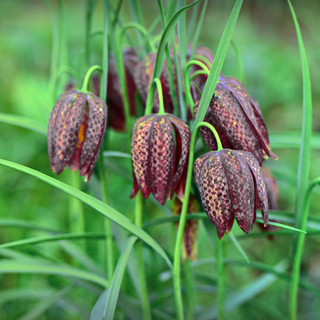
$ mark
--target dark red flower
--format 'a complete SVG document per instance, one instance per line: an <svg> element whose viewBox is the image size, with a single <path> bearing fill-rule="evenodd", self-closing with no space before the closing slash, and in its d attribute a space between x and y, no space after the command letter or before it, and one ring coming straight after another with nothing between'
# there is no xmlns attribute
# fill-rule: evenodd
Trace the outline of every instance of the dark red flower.
<svg viewBox="0 0 320 320"><path fill-rule="evenodd" d="M225 233L231 230L235 218L240 228L246 233L250 231L255 220L257 203L256 198L256 193L260 203L264 224L268 225L268 202L265 185L259 164L256 159L251 153L243 151L238 151L226 149L216 152L209 152L197 159L194 165L194 172L197 185L199 189L203 206L211 222L216 226L219 239L221 239Z"/></svg>
<svg viewBox="0 0 320 320"><path fill-rule="evenodd" d="M59 97L51 113L49 120L47 140L48 138L48 151L51 170L59 174L69 165L71 170L79 170L81 176L86 175L85 180L88 181L92 175L103 141L106 128L107 116L107 106L101 99L92 93L77 91L69 91Z"/></svg>
<svg viewBox="0 0 320 320"><path fill-rule="evenodd" d="M182 258L184 262L188 259L195 261L197 260L197 246L198 224L198 219L193 219L191 220L187 220L185 225L183 237L182 248ZM190 193L187 212L188 214L200 212L200 207L198 202L194 196ZM174 202L172 211L173 215L181 215L182 207L183 203L177 196ZM179 226L179 222L175 222L176 228Z"/></svg>
<svg viewBox="0 0 320 320"><path fill-rule="evenodd" d="M124 107L121 88L119 79L117 73L114 58L110 56L108 71L108 85L107 92L108 110L108 114L110 126L116 130L123 131L125 128L125 116ZM134 74L135 68L138 62L138 58L135 52L132 48L128 48L123 51L123 62L125 71L126 83L129 100L130 111L131 115L136 115L135 104L135 91L136 87L134 81Z"/></svg>
<svg viewBox="0 0 320 320"><path fill-rule="evenodd" d="M137 119L133 131L131 150L134 181L134 185L130 197L133 198L140 189L142 196L146 199L151 192L156 199L160 204L164 205L171 189L171 199L176 191L181 193L181 187L183 184L183 172L186 166L189 155L190 133L189 128L186 123L174 115L168 114L162 115L153 114Z"/></svg>
<svg viewBox="0 0 320 320"><path fill-rule="evenodd" d="M151 83L156 59L156 53L149 54L142 60L139 63L136 67L134 75L134 81L136 85L137 90L139 93L144 104L146 103L148 94L148 89ZM162 86L163 94L164 106L165 112L172 113L173 109L172 94L169 80L168 69L167 61L165 60L162 70L161 74L160 79ZM159 103L158 94L156 89L154 96L152 112L158 112L159 108ZM173 67L173 75L175 87L175 91L178 92L177 81L177 76L175 68ZM171 65L173 66L173 61Z"/></svg>
<svg viewBox="0 0 320 320"><path fill-rule="evenodd" d="M268 136L268 132L259 106L255 99L249 95L240 86L228 81L223 81L217 84L214 95L212 98L204 120L214 126L220 136L222 144L224 148L231 148L237 150L242 150L250 152L255 156L261 165L266 156L276 159L278 158L270 149L270 145ZM199 131L210 150L217 150L216 140L211 132L208 128L204 127ZM199 101L194 108L194 118L198 113Z"/></svg>

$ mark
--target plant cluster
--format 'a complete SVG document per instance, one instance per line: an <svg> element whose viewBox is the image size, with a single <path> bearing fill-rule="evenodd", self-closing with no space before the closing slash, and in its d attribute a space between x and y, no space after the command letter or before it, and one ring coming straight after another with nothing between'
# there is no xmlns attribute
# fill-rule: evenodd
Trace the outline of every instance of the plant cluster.
<svg viewBox="0 0 320 320"><path fill-rule="evenodd" d="M197 238L199 234L199 219L203 220L209 236L214 238L217 297L217 319L224 319L228 292L226 286L226 264L224 244L229 237L245 260L250 261L232 231L234 219L245 234L250 233L255 221L271 240L280 227L294 234L294 248L292 274L287 273L282 265L275 267L259 265L261 270L286 278L290 283L290 319L297 318L297 294L299 285L309 288L319 297L319 290L300 280L300 269L311 191L318 181L308 184L311 126L311 94L307 63L299 27L291 4L288 0L296 27L301 54L304 80L304 130L301 150L297 207L298 223L293 227L280 223L273 215L269 221L269 212L278 213L278 186L272 174L263 164L267 158L278 159L277 155L271 151L268 130L258 103L243 85L241 58L233 41L238 63L238 78L227 76L221 72L243 0L236 0L215 55L206 47L196 44L209 0L199 1L186 5L186 1L171 1L165 11L158 0L160 17L149 31L138 21L142 11L139 4L133 2L132 8L137 20L121 26L119 12L123 1L119 1L117 9L112 12L110 1L104 0L103 54L101 66L90 66L91 19L95 3L88 0L86 48L83 66L87 71L83 79L81 89L77 88L80 79L64 84L64 91L56 101L49 118L47 135L50 170L59 175L69 166L70 171L78 171L85 181L95 180L101 191L102 200L82 191L75 185L67 185L38 171L1 159L0 164L29 174L48 183L78 199L78 209L84 202L105 217L105 234L107 275L83 274L78 270L61 270L60 274L67 274L99 284L104 288L91 312L91 320L114 319L116 306L126 319L207 319L201 305L196 304L196 298L193 266L197 264ZM123 201L135 201L135 211L131 220L115 210L108 196L109 185L106 174L105 155L132 158L133 187L130 195L123 194ZM144 262L143 242L150 247L166 261L173 288L174 309L167 308L159 309L151 301ZM177 230L173 256L162 248L144 229L152 225L159 225L166 222L174 223ZM168 200L173 200L169 217L143 220L143 214L148 202L143 200L150 198L163 208ZM128 154L109 149L108 139L111 130L126 135ZM121 285L127 267L142 308L128 302L129 293ZM31 239L24 241L30 243L87 237L85 232L49 236L44 239ZM124 39L128 28L135 28L140 42L123 48ZM117 241L122 232L112 227L111 221L130 232L125 244ZM189 28L196 29L190 42L187 36L186 12L193 9ZM52 72L50 86L52 98L56 98L58 90L56 73ZM161 19L163 31L158 37L152 37L152 30ZM79 209L75 224L81 224L83 211ZM44 266L38 266L39 272L50 273ZM116 264L114 260L118 248L121 254ZM1 247L17 245L9 242ZM129 257L135 260L130 267ZM50 3L46 1L53 15ZM200 7L201 13L197 22ZM164 234L168 231L163 227Z"/></svg>

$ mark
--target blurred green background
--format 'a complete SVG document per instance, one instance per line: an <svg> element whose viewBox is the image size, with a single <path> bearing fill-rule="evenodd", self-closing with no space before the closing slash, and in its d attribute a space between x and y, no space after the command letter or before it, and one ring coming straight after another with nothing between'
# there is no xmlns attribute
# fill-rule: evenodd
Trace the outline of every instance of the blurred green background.
<svg viewBox="0 0 320 320"><path fill-rule="evenodd" d="M244 65L244 83L248 90L260 103L270 134L301 131L302 109L302 82L300 58L293 21L286 1L245 0L232 38L240 48ZM44 1L0 0L0 112L24 116L46 123L54 103L48 89L52 44L52 29L50 17ZM47 305L37 319L87 319L101 289L92 285L80 283L65 277L28 274L0 274L0 320L23 319L30 312L38 307L60 290L72 284L72 288L64 296ZM34 221L44 226L63 231L70 230L69 213L70 197L49 185L29 176L0 166L0 218L10 218ZM97 262L102 273L105 267L103 241L99 240L50 243L0 250L1 258L32 259L33 263L49 261L54 264L72 264L82 269L87 268L75 255L79 247L86 251L86 258ZM46 135L0 122L0 158L20 163L52 176L49 166ZM320 0L291 1L297 14L306 48L311 77L313 97L313 130L320 132L320 86L320 54L319 20ZM228 313L228 319L288 319L288 283L282 280L275 280L263 290L254 295ZM62 1L64 30L66 35L67 53L65 59L71 67L79 71L83 55L85 31L85 1ZM293 212L295 208L296 177L299 149L272 149L279 157L278 161L268 160L266 165L272 169L277 179L280 191L279 209ZM128 198L133 184L129 159L109 159L107 168L110 202L120 212L131 218L134 202ZM292 236L278 236L271 242L265 237L247 238L243 237L239 239L250 260L275 265L284 259L291 260ZM210 0L198 44L207 46L215 52L234 1ZM318 236L307 236L302 267L302 276L315 286L320 287L320 253ZM172 285L170 280L163 281L160 286L154 275L166 271L166 264L146 246L144 254L150 294L156 295ZM216 302L215 283L215 270L212 264L196 269L203 277L196 281L199 288L198 303L210 309ZM229 265L227 271L228 297L261 276L262 272L251 268ZM300 319L320 319L320 301L301 289L299 297ZM175 234L174 226L164 225L147 230L169 253L173 253ZM18 228L0 227L0 243L42 235L46 232ZM90 208L85 206L85 231L103 232L103 218ZM146 28L150 26L159 13L156 1L141 1ZM201 224L199 232L199 259L213 257L213 251ZM111 131L109 135L110 150L125 151L126 136ZM230 46L222 72L228 75L236 75L236 62L234 52ZM101 64L101 35L92 39L91 64ZM310 179L320 176L319 150L312 150ZM98 0L94 15L92 31L102 30L102 3ZM160 208L150 201L145 201L145 219L163 214ZM312 195L310 214L320 217L319 190ZM226 257L231 259L243 259L232 243L227 241ZM124 0L120 15L122 22L132 21L128 1ZM134 289L127 274L124 280L128 295L135 296ZM67 169L57 179L70 184L71 174ZM96 187L94 178L89 188L83 181L81 189L92 194ZM173 302L172 297L163 304L172 312ZM234 226L235 235L243 236L238 227ZM117 318L125 317L119 307ZM63 75L63 81L70 81L69 76ZM161 32L160 25L156 29L155 35ZM130 36L135 40L135 32L129 32ZM52 1L53 8L57 10L56 2ZM253 232L259 232L255 225ZM170 202L165 206L170 210Z"/></svg>

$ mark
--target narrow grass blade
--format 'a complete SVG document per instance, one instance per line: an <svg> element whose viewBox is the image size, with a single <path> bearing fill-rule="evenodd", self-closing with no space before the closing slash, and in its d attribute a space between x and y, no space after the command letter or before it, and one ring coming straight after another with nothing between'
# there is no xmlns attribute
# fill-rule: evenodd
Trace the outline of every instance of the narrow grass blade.
<svg viewBox="0 0 320 320"><path fill-rule="evenodd" d="M229 235L230 238L238 250L247 262L248 263L250 263L250 261L248 257L240 244L237 240L235 236L234 236L232 232L230 232Z"/></svg>
<svg viewBox="0 0 320 320"><path fill-rule="evenodd" d="M205 86L203 92L194 126L195 128L204 118L206 113L211 99L214 93L224 61L228 48L237 20L243 1L244 0L237 0L235 3L220 41L211 69Z"/></svg>
<svg viewBox="0 0 320 320"><path fill-rule="evenodd" d="M167 44L170 35L182 14L187 10L197 4L200 0L197 1L189 5L182 8L176 12L167 24L165 29L162 34L159 45L156 58L155 67L154 67L152 79L159 78L161 73L163 64L165 59L165 48ZM151 110L148 110L148 107L151 108L154 94L155 90L155 85L151 85L149 89L147 101L146 106L147 104L146 113L146 114L150 114Z"/></svg>
<svg viewBox="0 0 320 320"><path fill-rule="evenodd" d="M133 224L132 224L130 220L114 209L101 201L85 193L57 180L42 173L19 164L4 160L0 159L0 164L17 170L26 173L39 179L47 183L52 185L57 188L78 199L84 203L88 205L99 212L106 217L112 220L135 235L141 239L149 245L159 253L166 261L169 267L173 267L168 257L164 251L160 246L153 238L140 228Z"/></svg>
<svg viewBox="0 0 320 320"><path fill-rule="evenodd" d="M310 149L312 133L312 99L311 84L308 65L307 58L303 41L298 21L294 10L291 4L290 0L287 1L290 8L296 30L300 53L302 69L303 95L303 108L302 131L302 135L300 151L298 171L296 211L296 222L295 226L300 229L305 230L309 210L305 210L305 205L307 194L310 165ZM303 250L305 235L300 233L294 237L293 250L293 260L292 277L290 287L290 297L289 301L290 317L293 320L297 319L298 306L297 302L298 296L298 288L300 276L300 268Z"/></svg>
<svg viewBox="0 0 320 320"><path fill-rule="evenodd" d="M34 237L36 238L24 239L20 240L6 243L0 245L0 249L9 248L26 245L37 244L41 243L58 241L63 240L73 240L94 239L104 239L105 237L104 233L97 233L91 232L93 233L77 233L61 234L52 236Z"/></svg>
<svg viewBox="0 0 320 320"><path fill-rule="evenodd" d="M104 278L100 276L72 267L55 265L51 264L47 264L33 263L25 261L22 263L18 261L8 260L0 260L0 273L4 274L7 273L11 274L20 273L45 274L62 276L79 279L92 282L97 284L105 288L109 286L109 282Z"/></svg>
<svg viewBox="0 0 320 320"><path fill-rule="evenodd" d="M187 42L190 43L191 43L192 38L191 40L193 33L194 35L194 31L197 21L198 12L199 12L200 3L199 2L192 10L192 14L190 20L188 22Z"/></svg>
<svg viewBox="0 0 320 320"><path fill-rule="evenodd" d="M246 284L243 288L236 292L230 293L225 305L226 311L230 311L240 306L249 301L264 290L274 282L278 278L273 274L266 274L259 277L253 281L248 284ZM217 316L217 307L210 305L209 307L205 308L197 318L199 320L211 320ZM280 262L275 268L281 272L285 270L288 265L284 262Z"/></svg>
<svg viewBox="0 0 320 320"><path fill-rule="evenodd" d="M132 248L137 239L137 237L130 237L121 256L119 259L111 284L109 289L110 289L106 303L106 311L103 319L105 320L109 319L113 319L114 313L116 306L121 285L123 276L128 260Z"/></svg>
<svg viewBox="0 0 320 320"><path fill-rule="evenodd" d="M300 148L301 146L301 133L299 132L288 132L290 133L276 134L270 134L269 136L272 149L281 148ZM310 146L313 149L320 149L320 134L315 132L312 135L311 139Z"/></svg>
<svg viewBox="0 0 320 320"><path fill-rule="evenodd" d="M17 219L12 219L2 218L4 219L0 219L0 226L3 227L10 227L19 228L36 230L49 232L56 233L61 232L61 230L58 230L43 226L32 221L29 221Z"/></svg>
<svg viewBox="0 0 320 320"><path fill-rule="evenodd" d="M90 319L91 320L102 320L105 314L106 310L106 302L108 299L110 289L108 288L100 295L91 312Z"/></svg>
<svg viewBox="0 0 320 320"><path fill-rule="evenodd" d="M234 50L237 64L237 77L240 82L243 83L243 64L241 54L239 48L234 40L231 40L231 43Z"/></svg>
<svg viewBox="0 0 320 320"><path fill-rule="evenodd" d="M47 126L43 123L37 120L31 119L24 117L15 115L0 113L0 122L6 123L25 128L41 133L46 135L47 133Z"/></svg>
<svg viewBox="0 0 320 320"><path fill-rule="evenodd" d="M279 223L269 221L268 224L271 225L286 229L298 232L304 234L308 233L307 232L303 230L296 228L292 227ZM256 219L256 222L263 224L264 223L262 219Z"/></svg>
<svg viewBox="0 0 320 320"><path fill-rule="evenodd" d="M73 287L74 286L69 286L53 294L47 298L39 302L32 308L22 316L17 319L18 320L33 320L38 318L39 317L47 310L55 304L60 300L67 294L70 292Z"/></svg>
<svg viewBox="0 0 320 320"><path fill-rule="evenodd" d="M131 155L126 153L115 151L104 151L103 154L104 157L115 157L130 158L131 160Z"/></svg>

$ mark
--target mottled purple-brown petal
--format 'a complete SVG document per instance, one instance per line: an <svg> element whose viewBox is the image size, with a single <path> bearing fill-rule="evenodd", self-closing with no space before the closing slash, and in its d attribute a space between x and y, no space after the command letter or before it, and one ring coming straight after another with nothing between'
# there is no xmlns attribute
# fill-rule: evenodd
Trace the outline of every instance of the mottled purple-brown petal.
<svg viewBox="0 0 320 320"><path fill-rule="evenodd" d="M244 198L246 211L244 219L236 215L235 217L237 221L240 228L247 234L252 228L253 224L255 220L255 200L256 198L255 185L251 171L248 165L242 158L238 156L237 151L233 151L237 158L239 163L244 184Z"/></svg>
<svg viewBox="0 0 320 320"><path fill-rule="evenodd" d="M279 193L277 183L275 179L272 175L270 170L266 167L262 166L261 169L266 187L268 202L268 209L271 210L278 210L278 203ZM258 201L257 205L257 209L261 209L260 204Z"/></svg>
<svg viewBox="0 0 320 320"><path fill-rule="evenodd" d="M87 182L90 179L101 148L106 128L107 116L106 104L99 98L93 94L88 93L86 100L88 104L88 115L87 126L84 139L83 145L81 150L80 163L80 175L86 175Z"/></svg>
<svg viewBox="0 0 320 320"><path fill-rule="evenodd" d="M149 176L148 174L147 183L154 197L160 204L164 205L169 194L175 167L175 140L172 125L169 119L165 116L155 116L152 124L149 149L150 149L148 168Z"/></svg>
<svg viewBox="0 0 320 320"><path fill-rule="evenodd" d="M261 169L259 164L255 157L250 153L248 152L241 151L237 151L238 154L246 161L250 168L252 172L254 178L258 196L260 203L262 215L264 221L264 225L267 226L268 222L268 201L265 183L263 177Z"/></svg>
<svg viewBox="0 0 320 320"><path fill-rule="evenodd" d="M76 92L70 96L70 100L66 99L62 100L65 102L60 106L59 112L56 118L56 122L55 126L53 146L55 150L54 167L57 174L60 174L66 167L71 158L76 147L78 135L82 121L84 116L86 100L86 95L81 92Z"/></svg>
<svg viewBox="0 0 320 320"><path fill-rule="evenodd" d="M201 167L200 171L198 188L199 188L203 206L210 220L216 227L219 239L221 239L229 227L232 216L231 211L231 203L229 193L229 188L224 168L222 164L221 158L218 153L215 153L205 161Z"/></svg>
<svg viewBox="0 0 320 320"><path fill-rule="evenodd" d="M137 184L141 192L142 197L146 199L150 195L150 190L147 184L148 170L149 153L150 155L149 142L150 134L152 123L153 118L154 120L155 115L152 115L138 118L134 126L132 139L131 150L133 173L136 179ZM134 189L130 196L132 198L135 194Z"/></svg>
<svg viewBox="0 0 320 320"><path fill-rule="evenodd" d="M222 163L226 174L232 210L240 228L246 233L250 232L253 221L253 210L250 212L248 212L248 203L247 194L245 188L245 181L238 158L235 151L228 149L224 149L218 153L221 158ZM253 204L254 202L254 196L253 198Z"/></svg>
<svg viewBox="0 0 320 320"><path fill-rule="evenodd" d="M207 152L197 159L194 163L194 174L196 183L199 187L201 185L200 180L201 182L201 178L200 173L201 175L201 169L203 165L209 158L215 154L215 152Z"/></svg>
<svg viewBox="0 0 320 320"><path fill-rule="evenodd" d="M68 92L61 95L59 97L50 115L49 119L47 135L48 153L50 164L51 169L54 173L55 172L54 163L55 153L54 142L56 131L56 120L58 115L60 111L61 105L66 104L65 99L69 100L72 93Z"/></svg>
<svg viewBox="0 0 320 320"><path fill-rule="evenodd" d="M176 160L177 164L176 165L174 177L172 183L171 195L170 198L172 199L174 193L181 177L189 156L190 135L190 131L188 125L184 121L173 115L167 115L167 116L173 125L176 135L176 143L177 147L176 152Z"/></svg>

